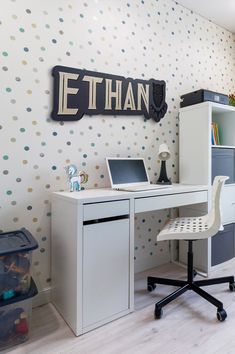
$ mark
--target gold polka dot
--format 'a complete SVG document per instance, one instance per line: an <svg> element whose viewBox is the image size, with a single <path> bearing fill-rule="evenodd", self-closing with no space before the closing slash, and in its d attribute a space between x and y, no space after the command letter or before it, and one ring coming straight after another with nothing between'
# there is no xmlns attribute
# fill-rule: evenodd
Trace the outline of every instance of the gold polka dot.
<svg viewBox="0 0 235 354"><path fill-rule="evenodd" d="M32 90L27 90L26 93L28 94L32 94Z"/></svg>
<svg viewBox="0 0 235 354"><path fill-rule="evenodd" d="M101 167L97 165L97 166L94 167L97 169L99 169Z"/></svg>
<svg viewBox="0 0 235 354"><path fill-rule="evenodd" d="M27 190L30 194L33 190L33 188L28 188Z"/></svg>
<svg viewBox="0 0 235 354"><path fill-rule="evenodd" d="M66 163L70 163L70 159L66 159L65 161Z"/></svg>
<svg viewBox="0 0 235 354"><path fill-rule="evenodd" d="M40 227L36 229L36 232L41 232L42 230L42 228Z"/></svg>
<svg viewBox="0 0 235 354"><path fill-rule="evenodd" d="M40 179L40 176L36 176L35 179L38 180Z"/></svg>
<svg viewBox="0 0 235 354"><path fill-rule="evenodd" d="M32 23L32 27L35 28L38 26L34 23Z"/></svg>
<svg viewBox="0 0 235 354"><path fill-rule="evenodd" d="M12 142L16 142L16 139L15 138L11 138L10 141Z"/></svg>
<svg viewBox="0 0 235 354"><path fill-rule="evenodd" d="M37 125L37 121L32 121L33 126L34 125Z"/></svg>
<svg viewBox="0 0 235 354"><path fill-rule="evenodd" d="M25 166L28 162L27 160L23 160L22 162Z"/></svg>
<svg viewBox="0 0 235 354"><path fill-rule="evenodd" d="M11 41L12 40L15 40L16 39L15 36L10 36Z"/></svg>
<svg viewBox="0 0 235 354"><path fill-rule="evenodd" d="M31 220L35 223L38 222L38 218L34 217L36 218L34 218Z"/></svg>
<svg viewBox="0 0 235 354"><path fill-rule="evenodd" d="M22 64L25 65L29 64L26 62L28 61L23 60L22 59Z"/></svg>

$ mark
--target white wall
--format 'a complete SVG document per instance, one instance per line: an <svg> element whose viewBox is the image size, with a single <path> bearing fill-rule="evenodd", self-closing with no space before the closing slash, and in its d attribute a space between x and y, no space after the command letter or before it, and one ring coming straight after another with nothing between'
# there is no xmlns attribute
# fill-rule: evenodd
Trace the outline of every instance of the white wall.
<svg viewBox="0 0 235 354"><path fill-rule="evenodd" d="M23 0L5 0L1 7L0 26L1 50L0 56L1 84L0 142L1 146L0 167L0 229L5 230L15 229L25 226L36 236L40 246L34 257L34 267L39 287L44 289L50 286L50 205L51 192L67 188L64 166L70 162L87 171L90 176L86 188L103 187L109 184L104 158L108 156L145 156L151 180L156 181L160 166L157 156L159 143L167 142L172 153L172 157L167 166L169 175L176 182L178 174L178 114L180 95L201 88L227 93L235 91L234 77L235 51L233 36L227 31L176 4L170 0L121 1L115 0L86 0L82 1L46 0L35 1ZM79 122L58 123L49 119L52 106L52 84L51 69L56 65L61 65L92 70L142 79L164 79L167 83L167 94L168 112L161 122L145 121L143 117L107 117L101 116L85 117ZM138 215L136 222L136 269L140 270L156 264L167 262L169 258L168 243L156 244L155 237L167 217L167 211L155 214Z"/></svg>

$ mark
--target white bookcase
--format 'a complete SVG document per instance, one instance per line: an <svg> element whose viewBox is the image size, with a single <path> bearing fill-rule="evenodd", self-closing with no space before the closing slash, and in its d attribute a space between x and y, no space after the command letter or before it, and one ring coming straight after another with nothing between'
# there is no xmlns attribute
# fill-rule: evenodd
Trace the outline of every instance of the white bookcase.
<svg viewBox="0 0 235 354"><path fill-rule="evenodd" d="M212 171L212 156L214 156L215 149L222 149L225 153L229 150L231 156L231 149L235 149L235 107L211 102L202 103L186 107L180 109L179 120L179 182L187 184L207 184L210 188L213 175ZM204 272L208 273L218 265L213 266L212 255L212 239L195 242L194 249L194 259L196 268ZM223 225L226 225L235 223L235 184L230 181L225 186L222 197L222 209ZM196 207L188 206L180 209L180 214L189 216L206 214L210 205L210 197L208 204L201 204ZM212 145L211 132L211 126L212 122L218 123L220 140L221 145ZM185 263L187 255L186 242L180 242L179 247L179 261ZM231 239L229 248L233 247L233 252L235 256L234 241ZM233 167L228 164L226 165L234 169L235 163L234 158L233 163ZM220 174L226 175L226 171L220 171Z"/></svg>

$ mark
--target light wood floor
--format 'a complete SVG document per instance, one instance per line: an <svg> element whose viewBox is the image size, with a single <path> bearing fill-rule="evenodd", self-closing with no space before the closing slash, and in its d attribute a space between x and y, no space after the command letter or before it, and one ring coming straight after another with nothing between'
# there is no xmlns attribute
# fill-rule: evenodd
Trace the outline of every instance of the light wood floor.
<svg viewBox="0 0 235 354"><path fill-rule="evenodd" d="M29 341L7 352L13 354L133 354L189 354L193 353L204 354L235 354L235 292L229 292L227 284L210 286L205 289L223 302L228 315L227 319L221 323L216 318L216 308L192 292L188 292L164 308L164 314L162 320L153 320L154 303L175 289L168 286L159 285L153 293L146 293L146 272L138 275L136 281L136 311L133 313L79 337L75 337L69 328L51 304L42 306L33 310L33 318ZM169 264L147 272L149 275L153 274L161 276L166 276L184 279L184 269L173 264ZM235 262L225 264L222 270L216 272L213 276L219 276L235 274Z"/></svg>

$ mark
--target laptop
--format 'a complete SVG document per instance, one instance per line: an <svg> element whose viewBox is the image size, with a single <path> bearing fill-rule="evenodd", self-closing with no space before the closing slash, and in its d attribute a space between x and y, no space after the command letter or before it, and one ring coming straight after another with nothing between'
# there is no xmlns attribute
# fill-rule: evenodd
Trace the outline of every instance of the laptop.
<svg viewBox="0 0 235 354"><path fill-rule="evenodd" d="M145 165L144 158L119 158L107 157L106 160L109 175L112 189L115 189L129 191L136 191L155 190L169 188L172 186L170 185L150 184L149 177Z"/></svg>

